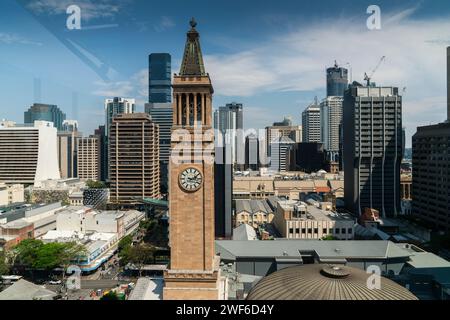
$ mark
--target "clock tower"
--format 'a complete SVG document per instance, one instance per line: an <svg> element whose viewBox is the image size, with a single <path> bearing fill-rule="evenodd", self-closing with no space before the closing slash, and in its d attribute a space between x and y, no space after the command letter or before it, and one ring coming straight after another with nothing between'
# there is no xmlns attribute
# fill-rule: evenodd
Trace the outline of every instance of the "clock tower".
<svg viewBox="0 0 450 320"><path fill-rule="evenodd" d="M190 23L191 27L187 34L187 39L180 74L174 75L173 84L173 123L171 149L171 160L169 166L170 177L169 188L170 237L171 259L169 268L164 274L165 282L163 296L164 300L216 300L220 298L220 278L219 265L220 259L215 254L214 243L214 136L212 125L212 99L213 89L209 75L205 71L199 39L199 34L196 29L196 23L193 18Z"/></svg>

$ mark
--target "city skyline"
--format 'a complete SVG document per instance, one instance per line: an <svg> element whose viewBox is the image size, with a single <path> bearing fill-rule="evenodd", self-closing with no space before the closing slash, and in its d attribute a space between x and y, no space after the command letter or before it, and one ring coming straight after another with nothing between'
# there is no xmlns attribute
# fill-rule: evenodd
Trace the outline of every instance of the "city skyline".
<svg viewBox="0 0 450 320"><path fill-rule="evenodd" d="M192 13L200 23L206 63L216 87L215 109L232 101L245 104L245 128L265 128L279 113L282 104L282 116L292 116L295 124L299 124L301 112L318 96L320 100L326 96L326 68L334 65L334 60L344 67L347 62L351 62L350 78L362 82L365 71L370 73L381 56L387 57L373 79L378 85L404 87L404 125L407 130L407 147L411 147L411 137L417 126L443 121L445 117L445 76L438 65L445 63L444 49L449 39L443 30L448 30L443 1L423 1L419 5L409 0L394 5L381 1L382 30L367 30L367 4L345 1L339 6L332 3L314 5L289 1L283 1L276 6L265 4L250 15L251 1L236 8L229 4L214 4L211 16L206 15L200 0L182 14ZM173 56L173 70L178 70L182 52L175 44L180 41L180 33L187 18L180 14L166 15L165 5L150 9L148 4L137 1L105 1L101 9L93 9L87 0L79 1L82 12L82 30L65 30L66 15L63 0L56 8L53 1L40 1L38 5L30 5L28 1L7 0L1 14L15 17L14 22L7 22L0 36L2 71L14 74L10 77L0 76L0 83L6 90L6 99L13 108L2 116L10 120L21 122L20 112L35 102L55 104L71 119L77 114L81 132L92 132L102 121L104 99L119 96L136 98L138 110L142 112L148 96L148 55L153 52L167 52ZM241 28L229 23L226 18L233 14L240 18ZM349 43L359 43L356 49L342 44L341 37L346 36ZM35 94L33 88L36 79L40 79L41 94ZM32 47L34 55L32 59L25 59L24 55ZM149 12L149 17L144 17L136 11ZM89 61L102 66L97 68L90 66ZM359 53L366 48L365 58ZM41 101L34 101L35 96L41 97ZM272 50L272 44L277 45L277 50Z"/></svg>

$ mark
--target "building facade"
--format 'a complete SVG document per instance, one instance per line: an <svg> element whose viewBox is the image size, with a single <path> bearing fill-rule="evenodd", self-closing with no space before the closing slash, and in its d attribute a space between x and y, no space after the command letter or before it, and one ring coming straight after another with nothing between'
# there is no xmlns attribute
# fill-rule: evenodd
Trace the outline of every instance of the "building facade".
<svg viewBox="0 0 450 320"><path fill-rule="evenodd" d="M312 104L305 109L302 114L302 127L303 133L302 142L322 142L321 135L321 125L320 106L317 101L313 104Z"/></svg>
<svg viewBox="0 0 450 320"><path fill-rule="evenodd" d="M55 105L35 103L24 113L24 124L34 124L35 121L42 121L53 122L55 128L57 128L60 132L63 128L63 123L66 118L66 114L64 113Z"/></svg>
<svg viewBox="0 0 450 320"><path fill-rule="evenodd" d="M238 168L242 168L245 162L244 149L244 137L242 136L243 124L243 105L235 102L233 102L221 107L214 112L214 127L223 138L224 144L232 146L230 150L232 163Z"/></svg>
<svg viewBox="0 0 450 320"><path fill-rule="evenodd" d="M61 176L62 179L73 178L78 177L77 151L78 145L78 140L82 137L81 133L75 130L76 131L59 131L57 135L58 137L58 159Z"/></svg>
<svg viewBox="0 0 450 320"><path fill-rule="evenodd" d="M348 86L348 70L342 67L339 67L337 63L335 63L334 67L329 68L326 70L327 74L327 97L337 96L339 97L343 97L346 90Z"/></svg>
<svg viewBox="0 0 450 320"><path fill-rule="evenodd" d="M149 103L171 103L171 55L167 53L153 53L149 55Z"/></svg>
<svg viewBox="0 0 450 320"><path fill-rule="evenodd" d="M277 139L279 140L273 141L270 145L271 154L270 161L270 170L278 172L284 172L289 171L289 160L290 152L291 148L295 145L294 141L287 137L281 137Z"/></svg>
<svg viewBox="0 0 450 320"><path fill-rule="evenodd" d="M344 99L343 141L345 141L344 150L345 200L347 208L360 216L366 207L378 210L383 217L396 216L400 211L400 167L402 159L402 98L398 92L398 88L390 87L366 87L355 83L347 92Z"/></svg>
<svg viewBox="0 0 450 320"><path fill-rule="evenodd" d="M163 189L167 191L168 187L168 172L170 153L171 136L173 121L173 111L171 103L150 103L145 105L145 112L150 114L151 118L154 123L158 124L159 128L159 149L160 154L159 158L161 175L160 180Z"/></svg>
<svg viewBox="0 0 450 320"><path fill-rule="evenodd" d="M321 102L320 107L321 136L321 141L323 142L325 150L336 154L340 153L339 152L340 126L342 122L343 108L343 97L336 97L328 97Z"/></svg>
<svg viewBox="0 0 450 320"><path fill-rule="evenodd" d="M58 162L57 143L57 129L53 127L53 123L44 121L35 121L34 125L17 125L13 122L4 121L0 123L0 181L9 184L33 184L50 179L59 179L60 175Z"/></svg>
<svg viewBox="0 0 450 320"><path fill-rule="evenodd" d="M172 139L172 150L188 147L189 151L183 152L183 160L172 151L170 166L170 179L169 194L171 259L169 269L163 273L165 284L163 295L164 300L217 300L221 297L219 259L215 254L214 245L214 211L214 150L208 150L209 145L214 145L214 134L205 134L212 129L212 96L214 92L209 75L205 71L198 33L195 27L197 23L192 18L191 28L187 35L187 39L183 58L179 75L174 76L173 84L174 102L174 129L184 129L189 136L189 146L183 141ZM194 162L193 155L203 155L202 160ZM199 132L203 138L199 142L194 130Z"/></svg>
<svg viewBox="0 0 450 320"><path fill-rule="evenodd" d="M290 150L289 162L291 171L302 171L308 173L316 172L326 167L326 153L324 147L322 143L312 142L307 143L305 142L294 144Z"/></svg>
<svg viewBox="0 0 450 320"><path fill-rule="evenodd" d="M85 180L99 181L101 177L100 151L100 142L99 137L95 136L91 136L77 139L77 156L78 178Z"/></svg>
<svg viewBox="0 0 450 320"><path fill-rule="evenodd" d="M412 140L413 154L413 159L412 166L413 170L412 179L412 209L413 215L428 223L432 227L439 230L450 231L450 183L449 179L450 173L450 169L448 165L450 160L450 122L438 124L429 126L419 127Z"/></svg>
<svg viewBox="0 0 450 320"><path fill-rule="evenodd" d="M159 150L159 132L158 125L153 122L148 114L144 113L137 113L133 114L119 114L114 117L112 122L109 140L109 158L111 190L110 202L117 204L137 203L139 198L149 198L160 199L160 193Z"/></svg>
<svg viewBox="0 0 450 320"><path fill-rule="evenodd" d="M354 236L354 231L355 221L349 214L339 214L332 210L332 204L324 202L319 203L313 200L306 202L291 200L280 200L277 204L276 212L273 220L276 228L281 234L283 238L292 239L320 239L328 237L332 237L339 240L352 240Z"/></svg>
<svg viewBox="0 0 450 320"><path fill-rule="evenodd" d="M113 117L119 114L131 114L136 112L135 99L116 97L112 99L106 99L104 104L105 114L105 134L104 138L105 144L104 150L106 171L104 175L106 181L109 179L109 166L107 165L109 162L109 133L112 122Z"/></svg>

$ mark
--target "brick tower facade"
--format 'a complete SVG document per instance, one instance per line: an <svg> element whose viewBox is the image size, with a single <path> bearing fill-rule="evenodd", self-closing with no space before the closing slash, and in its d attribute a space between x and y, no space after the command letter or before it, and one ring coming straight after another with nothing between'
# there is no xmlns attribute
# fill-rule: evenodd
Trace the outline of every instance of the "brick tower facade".
<svg viewBox="0 0 450 320"><path fill-rule="evenodd" d="M212 127L212 101L213 89L209 75L205 71L199 40L199 34L195 28L197 23L192 19L190 30L187 34L187 41L180 73L174 76L173 85L173 120L171 160L169 166L170 237L171 257L170 268L164 273L165 285L163 295L164 300L218 300L220 295L219 275L219 260L214 251L214 135Z"/></svg>

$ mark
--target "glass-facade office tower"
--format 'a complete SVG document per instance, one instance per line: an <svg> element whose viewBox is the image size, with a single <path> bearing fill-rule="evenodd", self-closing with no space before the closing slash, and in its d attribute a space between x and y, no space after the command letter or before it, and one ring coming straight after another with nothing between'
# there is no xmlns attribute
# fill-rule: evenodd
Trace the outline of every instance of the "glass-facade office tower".
<svg viewBox="0 0 450 320"><path fill-rule="evenodd" d="M344 99L343 132L344 147L343 145L345 180L345 200L347 208L360 216L366 208L377 209L382 217L397 215L400 211L400 167L402 159L402 98L395 87L367 87L355 82L346 92Z"/></svg>
<svg viewBox="0 0 450 320"><path fill-rule="evenodd" d="M348 70L344 68L340 67L336 63L333 67L326 69L327 75L327 95L328 97L332 96L336 96L343 97L346 89L348 88Z"/></svg>
<svg viewBox="0 0 450 320"><path fill-rule="evenodd" d="M152 53L149 57L149 103L169 103L172 101L171 98L171 55L167 53Z"/></svg>
<svg viewBox="0 0 450 320"><path fill-rule="evenodd" d="M24 114L24 124L34 124L35 121L44 121L53 122L55 128L60 132L63 128L63 123L66 118L66 114L61 111L56 105L50 105L46 104L34 103Z"/></svg>
<svg viewBox="0 0 450 320"><path fill-rule="evenodd" d="M242 130L243 130L243 105L234 102L220 108L214 112L214 128L223 134L225 144L231 145L231 157L233 164L237 164L242 168L245 162L245 157L244 153L245 149L245 143Z"/></svg>

